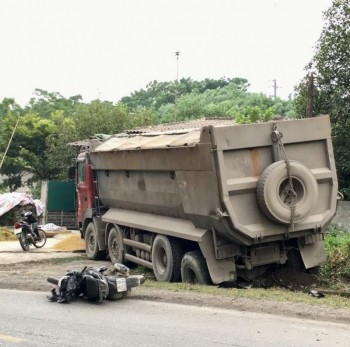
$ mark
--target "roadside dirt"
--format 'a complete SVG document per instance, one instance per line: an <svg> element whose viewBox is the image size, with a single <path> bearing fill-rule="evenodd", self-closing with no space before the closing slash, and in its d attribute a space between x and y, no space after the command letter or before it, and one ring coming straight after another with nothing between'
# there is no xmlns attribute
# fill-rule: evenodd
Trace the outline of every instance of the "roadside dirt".
<svg viewBox="0 0 350 347"><path fill-rule="evenodd" d="M290 316L299 318L346 323L350 324L350 309L339 309L302 303L274 301L268 300L249 299L242 297L232 297L212 295L188 291L173 291L149 288L142 286L132 291L125 300L149 300L161 302L172 302L187 305L193 305L207 307L217 307L227 309L233 309L245 312L261 312L270 314ZM112 265L109 261L93 261L82 258L81 260L73 259L64 263L51 261L34 263L35 262L20 263L8 265L2 265L0 269L0 289L9 289L39 291L43 293L43 298L50 293L50 289L54 287L46 281L47 276L59 278L65 274L68 270L81 270L85 265L97 267ZM289 275L290 280L285 282L287 286L298 286L301 290L303 285L308 287L314 283L314 277L308 276L304 278ZM283 273L275 273L265 286L269 286L282 281Z"/></svg>

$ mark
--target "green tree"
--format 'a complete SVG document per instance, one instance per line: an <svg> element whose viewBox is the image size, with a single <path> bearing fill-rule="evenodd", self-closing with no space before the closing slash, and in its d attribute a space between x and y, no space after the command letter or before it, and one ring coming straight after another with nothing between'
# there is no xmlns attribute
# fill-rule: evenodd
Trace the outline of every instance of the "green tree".
<svg viewBox="0 0 350 347"><path fill-rule="evenodd" d="M315 54L313 58L306 68L308 73L313 73L315 81L315 88L313 109L315 114L330 114L333 130L333 141L338 174L341 189L348 199L350 196L350 153L348 149L350 145L350 32L350 0L334 0L331 6L324 14L325 24L318 41ZM302 118L305 114L307 99L307 89L305 86L307 79L306 76L296 89L297 95L295 102L296 111Z"/></svg>
<svg viewBox="0 0 350 347"><path fill-rule="evenodd" d="M173 104L180 98L188 94L193 93L201 94L206 91L219 89L225 87L230 84L234 84L239 90L246 91L249 85L247 80L242 78L235 78L231 79L227 78L222 78L217 80L208 78L201 81L196 81L189 78L183 78L178 81L164 82L153 81L148 84L145 89L133 92L130 96L123 97L121 100L132 111L138 107L154 108L156 110L170 103Z"/></svg>
<svg viewBox="0 0 350 347"><path fill-rule="evenodd" d="M98 133L113 134L121 132L132 127L132 121L129 115L127 107L123 103L113 104L112 102L95 100L88 104L80 104L76 106L73 118L78 137L81 139L88 138L93 135Z"/></svg>
<svg viewBox="0 0 350 347"><path fill-rule="evenodd" d="M55 172L54 180L63 180L67 179L67 168L72 165L77 153L74 147L73 147L68 144L80 139L76 127L75 123L72 117L65 117L63 111L57 111L52 114L51 118L56 130L47 136L45 145L46 145L45 153L46 161L46 167L49 172Z"/></svg>
<svg viewBox="0 0 350 347"><path fill-rule="evenodd" d="M55 127L52 121L40 118L37 114L32 113L28 113L21 116L10 147L0 172L8 177L4 180L4 185L8 187L11 191L19 188L22 184L22 177L24 172L29 172L33 175L29 183L37 181L41 179L48 179L56 174L47 169L46 164L47 158L45 154L46 144L46 137L55 131ZM3 122L6 136L9 139L16 120L11 113L3 118Z"/></svg>
<svg viewBox="0 0 350 347"><path fill-rule="evenodd" d="M65 115L70 115L75 112L75 107L83 101L81 95L76 95L68 98L64 98L60 93L56 92L49 92L42 89L37 88L34 92L35 96L30 99L29 103L26 107L26 112L36 113L43 118L50 118L52 114L56 111L63 111Z"/></svg>
<svg viewBox="0 0 350 347"><path fill-rule="evenodd" d="M241 110L236 113L234 118L237 123L242 124L247 124L261 122L266 122L272 119L272 118L275 114L275 109L276 108L272 107L265 109L261 109L260 107L256 106L248 106Z"/></svg>

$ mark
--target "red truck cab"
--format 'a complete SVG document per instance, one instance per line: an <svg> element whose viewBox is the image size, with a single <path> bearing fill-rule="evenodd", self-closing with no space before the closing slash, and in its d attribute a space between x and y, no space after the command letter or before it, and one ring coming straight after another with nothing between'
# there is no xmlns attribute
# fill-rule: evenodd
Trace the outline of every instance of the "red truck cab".
<svg viewBox="0 0 350 347"><path fill-rule="evenodd" d="M83 228L83 223L86 218L86 212L91 210L94 205L94 196L93 173L89 161L88 153L84 152L78 155L76 163L76 185L77 207L77 218L80 231L85 228Z"/></svg>

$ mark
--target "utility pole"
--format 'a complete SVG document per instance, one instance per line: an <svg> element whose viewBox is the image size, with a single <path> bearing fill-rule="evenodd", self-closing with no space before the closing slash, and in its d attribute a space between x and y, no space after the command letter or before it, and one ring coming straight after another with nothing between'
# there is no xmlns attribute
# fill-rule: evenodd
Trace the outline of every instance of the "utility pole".
<svg viewBox="0 0 350 347"><path fill-rule="evenodd" d="M178 79L179 65L179 61L180 51L176 51L175 54L177 61L177 65L176 76L176 80L178 83Z"/></svg>
<svg viewBox="0 0 350 347"><path fill-rule="evenodd" d="M175 53L176 59L176 81L175 94L174 111L174 122L176 122L176 114L177 92L176 88L178 87L178 81L179 65L179 61L180 51L176 51Z"/></svg>
<svg viewBox="0 0 350 347"><path fill-rule="evenodd" d="M273 87L274 91L273 96L275 101L276 100L277 94L277 88L278 88L277 84L277 80L275 78L273 81Z"/></svg>
<svg viewBox="0 0 350 347"><path fill-rule="evenodd" d="M314 88L314 76L312 72L308 74L307 91L307 103L306 114L306 118L311 118L313 115L313 106Z"/></svg>

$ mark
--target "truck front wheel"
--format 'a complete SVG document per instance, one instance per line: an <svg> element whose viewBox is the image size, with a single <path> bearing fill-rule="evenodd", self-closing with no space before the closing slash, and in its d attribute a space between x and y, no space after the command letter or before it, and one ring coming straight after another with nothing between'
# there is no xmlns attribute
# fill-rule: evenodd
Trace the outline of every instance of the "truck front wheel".
<svg viewBox="0 0 350 347"><path fill-rule="evenodd" d="M207 266L206 261L203 256L199 250L195 251L192 251L185 254L182 260L181 265L181 271L182 281L186 283L195 284L210 284L211 281Z"/></svg>
<svg viewBox="0 0 350 347"><path fill-rule="evenodd" d="M183 252L179 240L167 237L163 235L157 235L154 241L152 248L152 257L153 271L155 276L158 281L163 282L175 282L181 280L181 260Z"/></svg>
<svg viewBox="0 0 350 347"><path fill-rule="evenodd" d="M93 222L90 222L87 227L85 233L85 248L86 254L88 259L97 260L101 260L105 259L106 255L106 251L100 251L98 243L97 235L97 231L96 230Z"/></svg>
<svg viewBox="0 0 350 347"><path fill-rule="evenodd" d="M112 263L124 263L123 237L122 234L119 228L113 227L110 231L108 238L108 249L110 257Z"/></svg>

